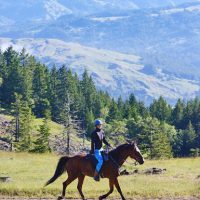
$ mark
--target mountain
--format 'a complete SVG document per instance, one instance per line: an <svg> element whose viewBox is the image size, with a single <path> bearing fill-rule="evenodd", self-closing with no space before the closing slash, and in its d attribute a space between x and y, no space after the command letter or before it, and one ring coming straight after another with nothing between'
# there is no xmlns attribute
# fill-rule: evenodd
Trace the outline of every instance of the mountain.
<svg viewBox="0 0 200 200"><path fill-rule="evenodd" d="M19 0L14 0L16 1L10 0L4 1L0 0L0 12L2 16L9 18L15 22L24 23L27 21L31 21L50 20L54 20L61 16L65 14L70 14L73 12L72 11L63 5L61 4L56 0L36 0L38 1L32 0L27 0L23 1Z"/></svg>
<svg viewBox="0 0 200 200"><path fill-rule="evenodd" d="M166 1L158 0L124 0L123 3L119 0L69 0L23 0L25 1L19 0L8 0L6 1L0 0L0 11L1 15L15 22L24 23L31 21L37 21L54 20L58 18L63 15L67 14L67 15L71 14L75 16L88 16L93 14L102 13L110 13L114 14L123 12L132 11L139 9L141 10L144 9L172 6L174 7L187 2L192 2L196 0L164 0Z"/></svg>
<svg viewBox="0 0 200 200"><path fill-rule="evenodd" d="M200 89L199 82L183 78L181 79L166 73L160 69L142 65L140 57L133 55L124 54L103 49L99 49L88 47L75 43L67 43L60 40L52 39L21 39L15 40L7 38L0 38L0 45L3 50L12 45L14 49L20 51L24 46L28 52L34 55L42 62L50 66L51 66L55 63L59 65L65 64L80 76L86 68L93 78L97 86L101 89L108 91L112 96L119 97L121 94L125 100L130 93L134 92L138 98L142 99L148 104L155 98L157 98L161 95L165 97L171 104L175 103L176 99L184 97L186 99L194 97L198 94Z"/></svg>
<svg viewBox="0 0 200 200"><path fill-rule="evenodd" d="M186 78L192 78L196 80L200 79L200 72L198 68L200 49L200 11L199 13L200 2L198 1L188 3L185 1L164 1L159 0L149 1L129 0L122 6L119 0L108 1L98 0L72 0L61 1L52 0L50 1L40 0L36 3L35 1L27 1L23 4L19 1L18 7L24 10L29 9L25 13L30 13L30 17L23 17L27 20L25 22L14 13L14 19L9 17L9 13L0 17L0 37L23 38L54 38L69 42L73 42L96 48L102 48L123 53L129 53L139 55L143 60L143 65L158 67L169 72L175 73L178 76ZM6 10L12 9L3 5L0 11L4 15ZM32 14L29 10L36 14L36 10L40 11L37 17ZM178 5L182 2L186 2L185 4ZM9 4L10 0L3 4ZM152 8L144 9L145 6ZM158 8L157 5L164 6ZM85 12L80 12L81 8ZM19 9L19 13L23 10Z"/></svg>
<svg viewBox="0 0 200 200"><path fill-rule="evenodd" d="M102 84L102 89L108 89L115 97L121 94L125 97L131 92L133 88L138 97L149 102L153 97L157 97L162 94L164 96L169 95L169 101L173 103L175 99L180 97L189 98L199 94L198 90L199 86L200 74L199 66L200 62L200 0L168 0L164 1L160 0L125 0L122 5L121 0L39 0L36 1L32 0L8 0L6 1L0 0L0 37L4 38L1 43L1 48L7 47L6 41L28 46L29 52L32 53L42 61L48 64L55 62L59 64L67 64L73 68L77 72L82 71L81 62L84 63L84 67L89 69L91 73L97 80L96 82ZM131 55L137 55L138 61L133 63L144 67L140 70L132 71L130 66L126 68L127 63L123 61L120 65L116 59L111 59L111 54L118 55L123 55L124 60ZM109 54L108 62L99 60L104 57L98 57L95 53L95 59L92 58L93 52L99 51L100 54ZM109 74L109 84L102 78L106 75L97 76L97 66L99 71L108 70L105 74ZM109 63L114 63L114 68L119 65L123 75L113 70ZM47 45L52 51L43 53L41 49L45 49ZM88 55L82 55L84 48L90 49ZM157 80L149 88L148 80ZM72 54L73 62L67 54ZM127 68L130 72L131 76L127 77L128 72ZM28 40L32 46L27 45ZM122 91L117 91L118 86ZM79 58L79 54L85 57ZM52 47L58 45L57 49Z"/></svg>
<svg viewBox="0 0 200 200"><path fill-rule="evenodd" d="M176 74L181 77L199 79L200 77L200 73L198 63L200 63L199 55L200 53L200 14L199 10L200 2L185 4L175 8L173 7L151 10L136 10L132 13L126 12L119 15L112 15L98 14L87 17L62 16L49 26L44 28L39 32L35 34L35 37L41 38L54 38L55 34L60 39L69 42L77 42L81 44L97 48L101 48L127 53L135 54L141 56L145 65L151 65Z"/></svg>

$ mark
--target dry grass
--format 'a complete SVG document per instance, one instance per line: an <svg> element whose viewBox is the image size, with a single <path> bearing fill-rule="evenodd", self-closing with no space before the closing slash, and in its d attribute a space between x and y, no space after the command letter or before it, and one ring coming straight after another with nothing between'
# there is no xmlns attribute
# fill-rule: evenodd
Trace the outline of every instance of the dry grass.
<svg viewBox="0 0 200 200"><path fill-rule="evenodd" d="M186 197L193 196L200 197L200 179L196 178L200 175L200 158L190 158L186 159L177 159L154 161L146 161L143 166L132 167L131 165L124 166L129 170L139 169L140 170L152 167L166 168L167 169L166 173L159 175L145 175L139 174L119 177L119 181L122 189L126 197L132 198L135 197L151 198L166 197ZM37 155L39 154L15 153L10 153L0 152L0 176L9 176L12 178L12 182L8 183L0 183L0 195L9 196L41 197L54 197L60 194L63 181L66 179L66 174L61 177L54 183L46 188L43 187L44 183L53 175L59 156L51 154ZM94 198L108 191L108 181L103 179L98 183L94 182L91 178L86 178L83 188L86 197ZM79 196L76 187L77 181L75 181L67 188L67 197L78 198ZM113 198L120 197L116 191L110 196Z"/></svg>

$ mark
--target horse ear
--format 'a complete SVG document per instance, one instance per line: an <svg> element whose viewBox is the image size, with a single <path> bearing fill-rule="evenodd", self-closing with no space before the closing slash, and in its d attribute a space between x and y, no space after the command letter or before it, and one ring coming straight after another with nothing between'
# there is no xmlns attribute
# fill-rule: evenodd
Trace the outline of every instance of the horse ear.
<svg viewBox="0 0 200 200"><path fill-rule="evenodd" d="M126 139L126 141L128 144L132 144L132 141L130 139Z"/></svg>
<svg viewBox="0 0 200 200"><path fill-rule="evenodd" d="M131 145L135 145L135 141L133 141L132 140Z"/></svg>
<svg viewBox="0 0 200 200"><path fill-rule="evenodd" d="M137 140L135 140L130 143L133 145L137 145Z"/></svg>

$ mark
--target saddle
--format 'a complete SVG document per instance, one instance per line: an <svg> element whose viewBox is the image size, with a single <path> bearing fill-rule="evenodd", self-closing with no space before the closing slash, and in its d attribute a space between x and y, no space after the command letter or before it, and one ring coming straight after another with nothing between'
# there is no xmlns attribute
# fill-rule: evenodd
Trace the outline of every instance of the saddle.
<svg viewBox="0 0 200 200"><path fill-rule="evenodd" d="M94 154L87 154L85 159L87 160L91 160L92 165L94 170L95 170L96 166L98 162L98 161L95 156ZM101 168L102 170L104 163L109 161L109 157L107 153L104 151L102 151L101 154L103 158L103 163L102 168ZM101 170L100 171L100 175L102 176Z"/></svg>

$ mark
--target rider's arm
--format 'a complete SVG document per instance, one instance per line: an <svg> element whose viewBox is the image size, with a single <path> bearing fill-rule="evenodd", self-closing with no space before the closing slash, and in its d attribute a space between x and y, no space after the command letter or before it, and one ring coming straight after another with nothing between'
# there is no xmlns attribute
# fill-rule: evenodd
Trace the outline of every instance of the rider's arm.
<svg viewBox="0 0 200 200"><path fill-rule="evenodd" d="M92 132L91 137L91 152L89 153L94 154L94 134Z"/></svg>
<svg viewBox="0 0 200 200"><path fill-rule="evenodd" d="M103 143L107 145L107 146L111 146L110 145L105 138L105 136L103 136Z"/></svg>

